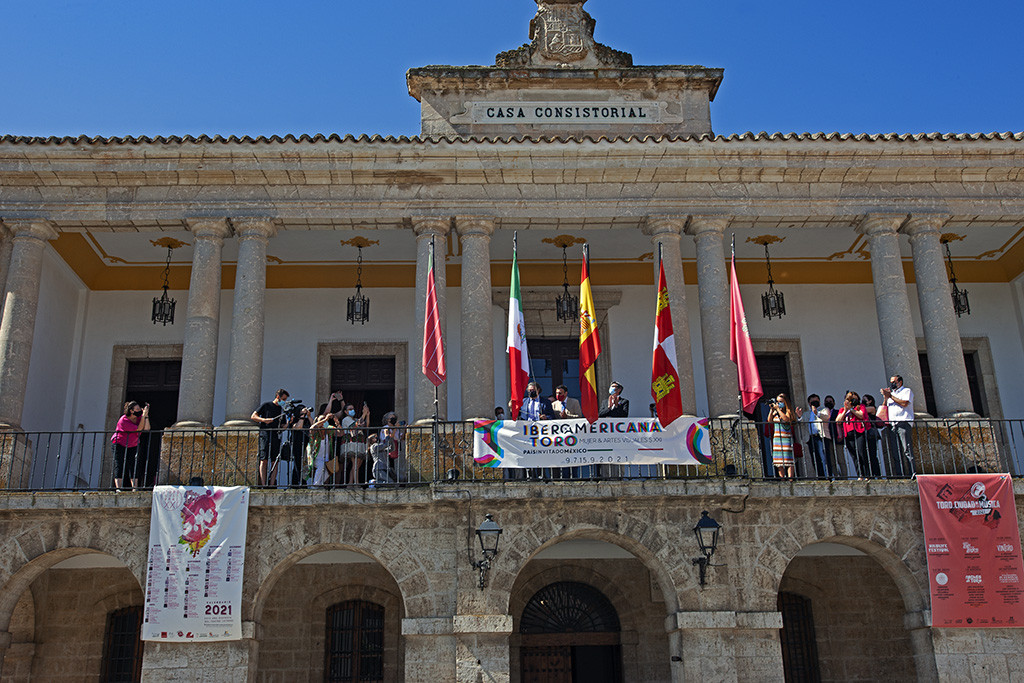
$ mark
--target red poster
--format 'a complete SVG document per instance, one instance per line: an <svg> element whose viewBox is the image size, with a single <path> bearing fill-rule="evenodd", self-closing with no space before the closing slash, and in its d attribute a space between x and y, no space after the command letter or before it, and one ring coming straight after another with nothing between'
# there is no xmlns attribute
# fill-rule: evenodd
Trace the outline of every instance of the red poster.
<svg viewBox="0 0 1024 683"><path fill-rule="evenodd" d="M1024 565L1021 558L1020 538L1011 477L1006 474L966 474L962 475L918 475L918 481L927 556L933 627L1024 627Z"/></svg>

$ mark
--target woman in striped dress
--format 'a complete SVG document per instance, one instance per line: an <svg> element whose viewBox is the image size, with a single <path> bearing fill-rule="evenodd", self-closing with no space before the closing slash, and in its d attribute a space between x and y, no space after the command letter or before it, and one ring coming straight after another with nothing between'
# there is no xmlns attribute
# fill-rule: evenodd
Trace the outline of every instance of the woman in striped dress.
<svg viewBox="0 0 1024 683"><path fill-rule="evenodd" d="M774 401L770 402L768 420L773 423L774 428L772 441L773 463L778 477L792 480L794 478L795 466L793 443L793 425L797 418L792 409L789 399L784 393L780 393Z"/></svg>

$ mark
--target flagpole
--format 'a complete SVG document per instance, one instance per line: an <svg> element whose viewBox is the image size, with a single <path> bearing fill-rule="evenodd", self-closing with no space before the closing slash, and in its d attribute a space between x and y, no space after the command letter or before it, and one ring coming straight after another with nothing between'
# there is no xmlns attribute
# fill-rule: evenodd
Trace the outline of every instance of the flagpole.
<svg viewBox="0 0 1024 683"><path fill-rule="evenodd" d="M734 278L735 276L735 233L732 233L731 238L731 273ZM743 408L744 408L743 404L742 393L738 390L737 397L739 406L738 417L738 424L741 422L744 414Z"/></svg>

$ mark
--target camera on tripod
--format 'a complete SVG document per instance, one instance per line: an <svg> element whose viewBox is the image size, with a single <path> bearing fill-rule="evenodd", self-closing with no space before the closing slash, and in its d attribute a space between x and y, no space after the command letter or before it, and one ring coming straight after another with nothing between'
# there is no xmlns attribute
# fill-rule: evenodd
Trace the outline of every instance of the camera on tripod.
<svg viewBox="0 0 1024 683"><path fill-rule="evenodd" d="M308 410L308 407L304 405L302 399L290 399L282 401L279 404L283 411L286 418L289 423L296 421L299 417L303 415L303 411Z"/></svg>

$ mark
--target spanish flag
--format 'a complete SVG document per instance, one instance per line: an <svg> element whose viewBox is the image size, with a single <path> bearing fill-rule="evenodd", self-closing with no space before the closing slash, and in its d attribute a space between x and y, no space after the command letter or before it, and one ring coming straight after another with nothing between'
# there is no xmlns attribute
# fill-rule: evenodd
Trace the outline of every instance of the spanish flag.
<svg viewBox="0 0 1024 683"><path fill-rule="evenodd" d="M594 304L589 277L589 247L585 244L582 266L580 292L580 352L579 357L580 373L581 404L584 417L592 424L598 419L599 405L597 390L595 364L598 356L601 352L596 311Z"/></svg>

